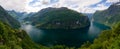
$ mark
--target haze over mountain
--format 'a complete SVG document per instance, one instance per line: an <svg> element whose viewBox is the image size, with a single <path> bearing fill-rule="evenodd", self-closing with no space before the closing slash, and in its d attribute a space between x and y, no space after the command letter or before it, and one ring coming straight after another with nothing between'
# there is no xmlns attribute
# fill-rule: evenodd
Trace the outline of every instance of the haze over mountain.
<svg viewBox="0 0 120 49"><path fill-rule="evenodd" d="M24 12L17 12L13 10L11 11L7 11L10 15L20 22L24 20L23 19L27 17L31 17L35 12L28 13Z"/></svg>

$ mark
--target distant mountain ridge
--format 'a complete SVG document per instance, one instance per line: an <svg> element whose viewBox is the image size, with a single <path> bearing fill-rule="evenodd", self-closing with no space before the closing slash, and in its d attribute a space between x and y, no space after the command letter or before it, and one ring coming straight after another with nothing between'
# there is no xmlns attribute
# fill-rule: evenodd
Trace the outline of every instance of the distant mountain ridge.
<svg viewBox="0 0 120 49"><path fill-rule="evenodd" d="M22 22L24 18L32 16L34 13L34 12L29 13L23 12L17 12L13 10L9 11L7 11L9 14L17 20L21 22L21 20Z"/></svg>
<svg viewBox="0 0 120 49"><path fill-rule="evenodd" d="M6 12L8 11L5 11L0 5L0 21L1 21L8 24L9 25L14 28L19 28L20 27L20 23L10 15Z"/></svg>
<svg viewBox="0 0 120 49"><path fill-rule="evenodd" d="M117 4L119 3L115 4L112 4L108 9L101 11L96 11L93 16L94 22L96 22L101 23L106 25L111 26L115 24L120 21L120 5Z"/></svg>
<svg viewBox="0 0 120 49"><path fill-rule="evenodd" d="M86 16L88 16L89 20L91 20L93 15L93 13L82 13Z"/></svg>

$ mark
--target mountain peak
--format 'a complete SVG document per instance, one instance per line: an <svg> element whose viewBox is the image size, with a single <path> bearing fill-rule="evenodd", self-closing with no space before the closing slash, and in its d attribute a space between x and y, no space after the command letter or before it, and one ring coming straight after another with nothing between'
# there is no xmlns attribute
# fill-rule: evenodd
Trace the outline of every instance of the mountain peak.
<svg viewBox="0 0 120 49"><path fill-rule="evenodd" d="M111 26L115 24L120 21L119 16L120 18L120 5L117 4L120 4L120 2L117 3L113 4L107 9L103 11L99 11L94 14L93 16L95 21L99 23L101 23L106 25Z"/></svg>
<svg viewBox="0 0 120 49"><path fill-rule="evenodd" d="M115 13L120 11L120 5L117 4L120 4L120 2L117 3L112 5L108 8L109 13L110 11L112 15L112 13Z"/></svg>
<svg viewBox="0 0 120 49"><path fill-rule="evenodd" d="M72 10L65 7L57 8L50 8L52 7L44 9L43 9L39 12L35 14L34 15L33 17L29 18L27 18L31 21L33 25L41 29L77 29L87 27L90 25L90 22L87 16L85 16L82 14Z"/></svg>

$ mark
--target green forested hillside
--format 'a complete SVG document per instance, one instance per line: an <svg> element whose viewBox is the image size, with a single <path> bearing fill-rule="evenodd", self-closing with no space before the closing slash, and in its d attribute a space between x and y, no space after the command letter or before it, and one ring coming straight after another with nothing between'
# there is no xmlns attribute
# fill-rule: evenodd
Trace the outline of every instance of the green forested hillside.
<svg viewBox="0 0 120 49"><path fill-rule="evenodd" d="M12 29L10 26L1 22L0 23L0 49L38 49L43 48L37 45L33 42L32 41L26 33L25 31L21 30Z"/></svg>
<svg viewBox="0 0 120 49"><path fill-rule="evenodd" d="M11 16L0 6L0 21L1 21L8 24L9 25L14 28L19 28L20 27L20 23L15 19Z"/></svg>
<svg viewBox="0 0 120 49"><path fill-rule="evenodd" d="M82 14L77 12L64 7L60 8L51 8L43 9L42 12L39 12L33 16L34 17L28 18L33 22L31 23L39 28L44 29L73 29L82 28L86 27L90 25L90 22L87 16L82 15Z"/></svg>
<svg viewBox="0 0 120 49"><path fill-rule="evenodd" d="M83 45L82 45L80 49L120 49L120 22L114 26L111 30L106 30L102 32L99 36L99 37L94 40L93 44L92 44L89 42L87 42Z"/></svg>
<svg viewBox="0 0 120 49"><path fill-rule="evenodd" d="M111 5L108 9L107 9L103 11L99 11L95 12L93 16L94 22L96 22L101 23L106 25L111 26L115 24L120 21L120 5L116 4Z"/></svg>

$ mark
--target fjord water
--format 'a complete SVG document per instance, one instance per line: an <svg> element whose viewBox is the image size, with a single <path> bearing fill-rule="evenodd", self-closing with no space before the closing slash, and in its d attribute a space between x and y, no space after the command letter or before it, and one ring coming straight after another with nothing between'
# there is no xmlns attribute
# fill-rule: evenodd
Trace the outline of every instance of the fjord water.
<svg viewBox="0 0 120 49"><path fill-rule="evenodd" d="M94 39L98 37L98 36L101 32L102 31L107 29L111 29L110 28L104 25L98 23L93 23L92 21L90 27L83 28L81 29L67 30L61 29L47 30L38 29L33 26L29 24L26 25L25 23L22 27L25 31L27 31L28 34L34 42L47 46L58 45L64 45L72 47L77 47L81 46L84 42L88 41L93 42Z"/></svg>

